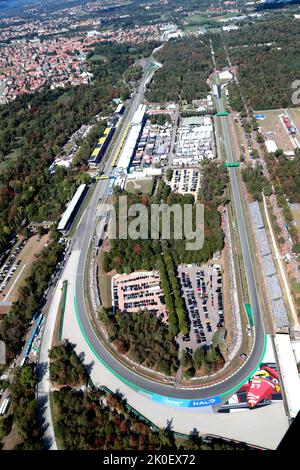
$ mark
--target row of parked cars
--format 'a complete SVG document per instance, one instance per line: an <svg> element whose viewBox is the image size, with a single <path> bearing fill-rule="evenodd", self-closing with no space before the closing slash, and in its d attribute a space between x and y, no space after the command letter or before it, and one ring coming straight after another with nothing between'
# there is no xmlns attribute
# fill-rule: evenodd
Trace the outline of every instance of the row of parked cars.
<svg viewBox="0 0 300 470"><path fill-rule="evenodd" d="M25 245L27 240L23 240L14 250L11 255L6 262L2 267L0 271L0 293L2 293L5 288L14 274L21 262L21 260L15 261L20 252L23 248Z"/></svg>
<svg viewBox="0 0 300 470"><path fill-rule="evenodd" d="M210 276L210 280L206 284L205 281L205 275L203 270L201 270L196 272L196 279L198 294L199 296L202 300L202 308L204 313L205 321L208 333L209 332L213 331L212 330L211 324L209 318L208 305L207 307L208 297L207 286L210 281L210 286L212 286L212 276ZM213 305L213 293L212 295L212 307Z"/></svg>
<svg viewBox="0 0 300 470"><path fill-rule="evenodd" d="M144 299L146 300L142 300L134 302L124 302L124 309L141 308L143 308L147 306L153 306L158 308L158 303L153 299Z"/></svg>
<svg viewBox="0 0 300 470"><path fill-rule="evenodd" d="M195 294L189 275L183 272L181 274L181 280L186 297L189 311L192 319L193 328L196 338L196 343L206 343L206 338L201 320L196 298ZM190 337L188 335L183 337L183 341L190 341Z"/></svg>
<svg viewBox="0 0 300 470"><path fill-rule="evenodd" d="M174 179L174 186L173 190L176 191L179 189L179 186L181 178L181 174L179 170L175 170Z"/></svg>
<svg viewBox="0 0 300 470"><path fill-rule="evenodd" d="M218 317L219 321L217 325L218 327L222 327L224 324L224 317L223 302L222 283L222 279L221 270L220 268L216 268L217 270L217 286L216 291L218 299Z"/></svg>
<svg viewBox="0 0 300 470"><path fill-rule="evenodd" d="M189 174L186 169L185 171L184 169L183 174L183 191L187 192L188 190L189 178Z"/></svg>
<svg viewBox="0 0 300 470"><path fill-rule="evenodd" d="M198 182L199 174L197 171L193 170L192 179L191 188L189 189L193 192L195 192L197 187Z"/></svg>
<svg viewBox="0 0 300 470"><path fill-rule="evenodd" d="M189 188L190 176L190 172L191 170L184 169L183 171L179 170L175 170L174 181L174 189L175 191L179 189L180 181L181 183L181 179L183 176L183 181L182 190L185 192L192 191L190 192L195 192L197 187L199 175L199 173L195 170L192 171L192 175L191 184Z"/></svg>

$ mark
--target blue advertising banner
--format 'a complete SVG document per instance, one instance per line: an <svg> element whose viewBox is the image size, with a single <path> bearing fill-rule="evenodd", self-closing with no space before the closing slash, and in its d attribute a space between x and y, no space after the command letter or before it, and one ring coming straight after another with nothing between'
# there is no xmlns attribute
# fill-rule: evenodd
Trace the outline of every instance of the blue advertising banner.
<svg viewBox="0 0 300 470"><path fill-rule="evenodd" d="M264 114L255 114L254 116L256 120L264 120L266 117L266 115Z"/></svg>
<svg viewBox="0 0 300 470"><path fill-rule="evenodd" d="M211 406L221 403L221 398L220 396L209 398L194 400L187 400L172 398L155 394L152 395L152 400L153 400L159 403L178 407L189 407L196 408L200 407Z"/></svg>

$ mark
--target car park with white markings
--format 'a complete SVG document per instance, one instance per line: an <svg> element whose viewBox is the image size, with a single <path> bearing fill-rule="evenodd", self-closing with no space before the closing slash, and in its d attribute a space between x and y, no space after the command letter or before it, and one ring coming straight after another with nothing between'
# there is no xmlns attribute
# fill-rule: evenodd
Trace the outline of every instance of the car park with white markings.
<svg viewBox="0 0 300 470"><path fill-rule="evenodd" d="M189 334L183 337L183 341L185 346L195 349L201 345L209 345L215 332L224 325L224 318L222 284L222 274L221 265L211 264L206 266L192 265L182 265L178 266L178 273L182 288L182 293L184 298L189 319L190 329Z"/></svg>

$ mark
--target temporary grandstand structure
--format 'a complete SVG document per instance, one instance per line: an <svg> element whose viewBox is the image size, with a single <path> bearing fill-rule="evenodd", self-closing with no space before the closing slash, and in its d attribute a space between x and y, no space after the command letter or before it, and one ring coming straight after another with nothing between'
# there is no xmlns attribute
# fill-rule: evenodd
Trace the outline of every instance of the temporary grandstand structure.
<svg viewBox="0 0 300 470"><path fill-rule="evenodd" d="M282 295L282 291L278 279L275 266L271 252L271 250L265 229L263 220L258 202L256 201L249 205L251 215L254 226L254 231L259 252L261 256L263 273L264 275L267 287L268 295L270 299L272 310L275 322L276 329L280 330L289 326L288 317Z"/></svg>
<svg viewBox="0 0 300 470"><path fill-rule="evenodd" d="M131 126L129 131L124 145L121 151L117 166L118 171L122 173L127 173L129 167L141 133L143 127L146 108L146 106L141 104L138 108L134 115L130 125Z"/></svg>
<svg viewBox="0 0 300 470"><path fill-rule="evenodd" d="M57 227L58 231L65 232L69 229L72 222L86 191L87 187L87 185L85 184L81 184L74 195L63 215Z"/></svg>
<svg viewBox="0 0 300 470"><path fill-rule="evenodd" d="M107 127L104 131L102 137L98 140L97 144L88 160L89 167L92 168L96 167L104 155L105 152L111 139L115 129L112 127Z"/></svg>

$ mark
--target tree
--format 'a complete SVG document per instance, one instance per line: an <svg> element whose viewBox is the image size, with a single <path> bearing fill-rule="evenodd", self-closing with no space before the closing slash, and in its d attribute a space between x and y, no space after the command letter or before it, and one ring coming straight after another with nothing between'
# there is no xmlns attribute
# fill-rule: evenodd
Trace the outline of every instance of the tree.
<svg viewBox="0 0 300 470"><path fill-rule="evenodd" d="M0 418L0 441L7 436L10 432L12 428L12 415L8 415L10 416Z"/></svg>
<svg viewBox="0 0 300 470"><path fill-rule="evenodd" d="M40 236L38 237L42 237L44 234L44 229L42 225L39 225L37 228L37 234Z"/></svg>
<svg viewBox="0 0 300 470"><path fill-rule="evenodd" d="M64 342L58 345L53 347L49 350L50 366L50 376L51 380L63 385L74 385L86 382L87 375L85 369L83 365L76 354L72 345L66 340Z"/></svg>
<svg viewBox="0 0 300 470"><path fill-rule="evenodd" d="M297 242L293 244L293 252L297 254L300 254L300 242Z"/></svg>
<svg viewBox="0 0 300 470"><path fill-rule="evenodd" d="M184 378L188 380L188 379L192 378L195 374L195 370L194 367L191 367L187 369L183 374Z"/></svg>
<svg viewBox="0 0 300 470"><path fill-rule="evenodd" d="M184 368L188 368L192 367L193 363L191 354L185 349L183 351L182 349L181 363Z"/></svg>
<svg viewBox="0 0 300 470"><path fill-rule="evenodd" d="M173 170L172 168L168 168L166 171L166 177L168 181L171 181L173 174Z"/></svg>
<svg viewBox="0 0 300 470"><path fill-rule="evenodd" d="M257 137L257 143L262 144L265 142L264 138L262 134L258 134Z"/></svg>
<svg viewBox="0 0 300 470"><path fill-rule="evenodd" d="M198 348L194 351L193 356L193 363L196 370L201 368L202 363L205 359L205 356L202 348Z"/></svg>

